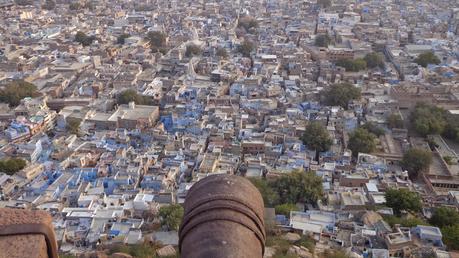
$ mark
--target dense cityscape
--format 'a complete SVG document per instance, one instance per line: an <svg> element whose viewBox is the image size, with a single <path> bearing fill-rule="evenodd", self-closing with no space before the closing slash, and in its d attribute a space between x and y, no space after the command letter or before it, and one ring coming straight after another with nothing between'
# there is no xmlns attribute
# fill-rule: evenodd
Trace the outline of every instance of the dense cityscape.
<svg viewBox="0 0 459 258"><path fill-rule="evenodd" d="M190 188L201 179L218 173L246 177L260 192L264 202L264 221L266 240L263 256L268 258L357 257L387 258L391 257L452 258L459 256L459 0L192 0L0 0L0 208L8 208L45 211L51 215L60 257L179 257L179 230L184 212L183 206ZM20 257L3 251L0 236L0 257Z"/></svg>

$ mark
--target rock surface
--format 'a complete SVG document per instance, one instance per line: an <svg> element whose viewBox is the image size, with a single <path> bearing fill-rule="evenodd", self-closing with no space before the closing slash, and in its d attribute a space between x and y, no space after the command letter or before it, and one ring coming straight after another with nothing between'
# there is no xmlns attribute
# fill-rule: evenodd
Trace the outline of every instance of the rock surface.
<svg viewBox="0 0 459 258"><path fill-rule="evenodd" d="M300 240L301 238L301 236L300 235L295 233L290 233L290 232L288 233L282 237L284 239L290 242L295 242Z"/></svg>
<svg viewBox="0 0 459 258"><path fill-rule="evenodd" d="M266 258L270 258L274 256L276 252L276 249L272 247L266 247L265 250L264 256L262 257Z"/></svg>
<svg viewBox="0 0 459 258"><path fill-rule="evenodd" d="M172 256L176 255L176 251L173 246L169 245L167 245L157 250L157 254L159 257L163 257Z"/></svg>
<svg viewBox="0 0 459 258"><path fill-rule="evenodd" d="M288 254L295 255L302 258L312 258L313 256L309 251L307 248L300 246L301 247L295 246L291 246L288 251Z"/></svg>
<svg viewBox="0 0 459 258"><path fill-rule="evenodd" d="M111 255L111 258L132 258L132 256L128 254L122 253L115 253Z"/></svg>

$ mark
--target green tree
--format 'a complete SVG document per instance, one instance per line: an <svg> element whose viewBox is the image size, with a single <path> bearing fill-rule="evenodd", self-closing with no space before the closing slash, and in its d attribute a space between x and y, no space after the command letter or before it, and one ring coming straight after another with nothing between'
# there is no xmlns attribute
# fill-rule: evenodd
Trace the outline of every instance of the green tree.
<svg viewBox="0 0 459 258"><path fill-rule="evenodd" d="M78 120L73 119L69 119L67 122L66 129L68 133L78 135L80 134L80 121Z"/></svg>
<svg viewBox="0 0 459 258"><path fill-rule="evenodd" d="M454 158L450 156L444 156L443 158L445 162L449 165L453 165L454 163Z"/></svg>
<svg viewBox="0 0 459 258"><path fill-rule="evenodd" d="M315 46L320 47L328 47L331 42L331 39L328 34L319 34L321 35L317 35L315 39Z"/></svg>
<svg viewBox="0 0 459 258"><path fill-rule="evenodd" d="M146 37L146 41L147 39L150 45L150 50L151 48L152 52L163 52L167 51L166 45L167 41L167 36L165 33L157 31L151 31L150 33L149 31Z"/></svg>
<svg viewBox="0 0 459 258"><path fill-rule="evenodd" d="M184 211L182 206L178 204L174 204L172 205L164 206L159 209L159 215L161 219L161 225L165 227L169 230L178 230L183 216L184 215Z"/></svg>
<svg viewBox="0 0 459 258"><path fill-rule="evenodd" d="M44 4L42 6L43 9L48 10L53 10L55 8L56 4L57 3L53 0L46 0Z"/></svg>
<svg viewBox="0 0 459 258"><path fill-rule="evenodd" d="M452 117L448 117L446 120L447 122L442 134L445 137L452 140L459 141L459 122L458 120Z"/></svg>
<svg viewBox="0 0 459 258"><path fill-rule="evenodd" d="M430 149L433 151L436 150L434 149L439 147L439 146L435 139L433 137L429 136L426 140L428 144Z"/></svg>
<svg viewBox="0 0 459 258"><path fill-rule="evenodd" d="M357 72L361 70L365 70L367 66L366 61L363 59L341 59L337 61L336 60L336 65L339 66L343 67L347 70L345 71Z"/></svg>
<svg viewBox="0 0 459 258"><path fill-rule="evenodd" d="M402 226L403 227L415 227L419 225L424 225L428 226L429 224L425 221L420 218L412 216L408 217L399 217L391 215L387 215L389 216L384 216L384 220L392 227L393 227L397 224Z"/></svg>
<svg viewBox="0 0 459 258"><path fill-rule="evenodd" d="M276 214L279 214L284 215L288 217L290 216L290 212L293 211L297 211L299 210L297 206L295 204L287 203L286 204L282 204L278 205L275 206L275 210Z"/></svg>
<svg viewBox="0 0 459 258"><path fill-rule="evenodd" d="M185 56L189 58L195 56L200 55L202 51L200 47L192 43L186 46Z"/></svg>
<svg viewBox="0 0 459 258"><path fill-rule="evenodd" d="M325 105L334 106L340 106L344 108L344 109L348 109L349 101L359 99L361 95L361 90L348 83L342 83L340 84L335 84L327 89L323 90L321 95L324 96L323 101Z"/></svg>
<svg viewBox="0 0 459 258"><path fill-rule="evenodd" d="M426 67L430 64L440 64L441 61L440 60L432 51L428 51L419 55L414 61L418 64L422 66L422 67Z"/></svg>
<svg viewBox="0 0 459 258"><path fill-rule="evenodd" d="M326 8L331 6L332 5L332 1L330 0L319 0L317 1L318 5L320 5L322 7Z"/></svg>
<svg viewBox="0 0 459 258"><path fill-rule="evenodd" d="M412 44L414 43L414 33L411 29L408 33L408 42Z"/></svg>
<svg viewBox="0 0 459 258"><path fill-rule="evenodd" d="M15 0L15 3L18 5L22 6L33 5L33 0Z"/></svg>
<svg viewBox="0 0 459 258"><path fill-rule="evenodd" d="M320 152L328 151L332 144L332 140L327 130L323 125L318 122L312 122L307 125L304 133L301 139L306 146L312 150L316 150L316 160L318 160Z"/></svg>
<svg viewBox="0 0 459 258"><path fill-rule="evenodd" d="M251 53L255 50L255 44L252 42L248 40L244 40L238 48L238 52L239 52L245 57L250 57Z"/></svg>
<svg viewBox="0 0 459 258"><path fill-rule="evenodd" d="M130 89L128 89L119 94L117 98L117 103L120 104L127 104L131 102L135 102L137 104L141 104L141 99L139 99L139 95L136 90Z"/></svg>
<svg viewBox="0 0 459 258"><path fill-rule="evenodd" d="M3 172L9 175L12 175L21 170L27 165L27 162L25 160L18 158L13 158L9 159L6 159L0 160L0 172Z"/></svg>
<svg viewBox="0 0 459 258"><path fill-rule="evenodd" d="M125 39L129 38L130 36L130 34L124 33L122 34L117 37L117 44L122 45L126 44L125 43Z"/></svg>
<svg viewBox="0 0 459 258"><path fill-rule="evenodd" d="M299 202L314 203L318 200L323 196L323 192L322 179L312 172L294 171L290 173L282 176L271 184L273 188L279 195L281 203L295 203Z"/></svg>
<svg viewBox="0 0 459 258"><path fill-rule="evenodd" d="M366 65L370 68L377 68L375 67L384 68L385 66L384 61L384 57L381 53L377 53L373 52L368 54L364 57L365 62L366 60Z"/></svg>
<svg viewBox="0 0 459 258"><path fill-rule="evenodd" d="M407 189L388 189L385 194L386 204L389 207L393 209L396 215L400 215L402 211L417 212L421 210L422 206L422 202L420 196L416 192L412 192Z"/></svg>
<svg viewBox="0 0 459 258"><path fill-rule="evenodd" d="M392 129L395 128L403 128L404 126L403 121L401 116L397 114L390 114L387 119L388 127Z"/></svg>
<svg viewBox="0 0 459 258"><path fill-rule="evenodd" d="M216 56L221 57L219 58L226 59L228 57L228 53L225 48L217 48L216 52Z"/></svg>
<svg viewBox="0 0 459 258"><path fill-rule="evenodd" d="M415 108L411 115L411 120L414 130L423 136L427 136L429 134L442 134L447 126L446 115L446 111L443 109L435 106L422 103L418 103Z"/></svg>
<svg viewBox="0 0 459 258"><path fill-rule="evenodd" d="M374 151L376 147L376 136L365 129L361 128L359 128L350 134L348 145L348 148L351 150L354 157L357 157L359 153L370 153Z"/></svg>
<svg viewBox="0 0 459 258"><path fill-rule="evenodd" d="M279 197L278 193L273 190L273 189L266 180L259 178L249 178L249 179L254 186L258 189L261 194L262 195L265 207L274 207L279 201Z"/></svg>
<svg viewBox="0 0 459 258"><path fill-rule="evenodd" d="M91 45L96 38L95 36L87 36L84 32L80 31L78 31L75 36L75 37L74 41L79 43L83 45L83 46L87 46Z"/></svg>
<svg viewBox="0 0 459 258"><path fill-rule="evenodd" d="M255 18L254 18L250 16L244 16L239 19L237 27L240 28L244 28L247 32L258 27L258 23Z"/></svg>
<svg viewBox="0 0 459 258"><path fill-rule="evenodd" d="M80 3L78 2L74 2L70 4L69 5L69 9L74 11L82 9L82 7Z"/></svg>
<svg viewBox="0 0 459 258"><path fill-rule="evenodd" d="M143 96L137 93L137 91L132 89L129 89L124 91L117 96L117 103L120 104L128 104L131 102L133 102L138 105L151 105L151 101L147 96Z"/></svg>
<svg viewBox="0 0 459 258"><path fill-rule="evenodd" d="M443 237L443 241L447 246L449 250L459 250L459 224L455 224L453 225L444 227L441 230Z"/></svg>
<svg viewBox="0 0 459 258"><path fill-rule="evenodd" d="M431 218L429 221L431 224L441 228L457 224L459 224L459 214L455 209L447 207L440 207L435 209Z"/></svg>
<svg viewBox="0 0 459 258"><path fill-rule="evenodd" d="M82 43L87 37L87 36L84 32L80 31L78 31L75 35L74 41L75 40L77 42Z"/></svg>
<svg viewBox="0 0 459 258"><path fill-rule="evenodd" d="M94 11L95 7L93 3L94 2L88 1L86 1L84 5L84 9L85 8L89 10Z"/></svg>
<svg viewBox="0 0 459 258"><path fill-rule="evenodd" d="M371 133L372 133L377 136L381 136L385 134L385 130L381 127L375 123L373 122L368 122L361 126L361 128L365 129Z"/></svg>
<svg viewBox="0 0 459 258"><path fill-rule="evenodd" d="M359 59L354 59L353 62L353 67L352 71L356 71L365 70L367 67L366 61L364 59L358 58Z"/></svg>
<svg viewBox="0 0 459 258"><path fill-rule="evenodd" d="M420 173L427 170L432 162L432 155L430 151L422 149L417 148L413 148L409 150L404 154L404 155L401 163L403 168L408 171L410 178L414 179L418 177L419 173Z"/></svg>
<svg viewBox="0 0 459 258"><path fill-rule="evenodd" d="M22 99L29 97L35 97L39 95L37 91L37 87L33 84L22 80L14 80L2 89L0 89L0 102L4 103L8 103L10 106L15 107L19 105Z"/></svg>

